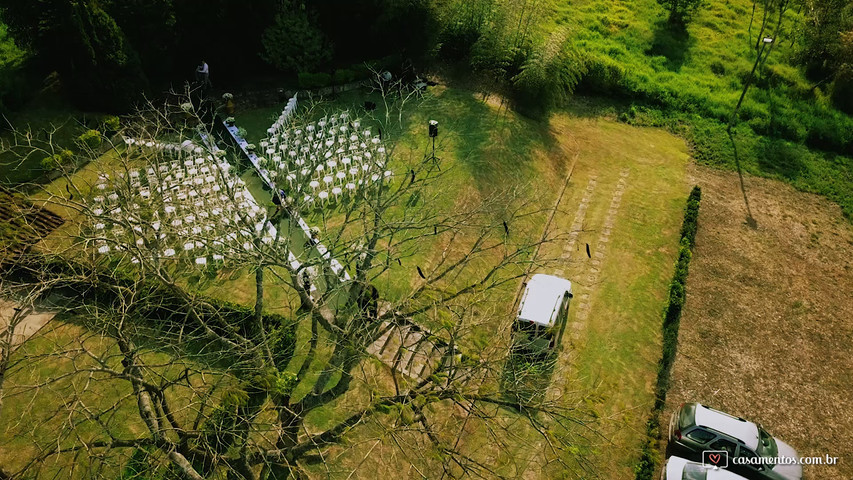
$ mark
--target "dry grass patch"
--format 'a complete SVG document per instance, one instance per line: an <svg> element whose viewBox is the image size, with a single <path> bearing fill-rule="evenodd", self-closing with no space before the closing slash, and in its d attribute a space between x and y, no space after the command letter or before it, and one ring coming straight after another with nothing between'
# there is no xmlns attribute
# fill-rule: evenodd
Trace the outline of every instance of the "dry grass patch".
<svg viewBox="0 0 853 480"><path fill-rule="evenodd" d="M704 190L696 246L687 287L687 301L681 322L678 353L675 363L666 416L681 402L698 401L763 424L772 433L792 445L802 456L841 456L838 466L805 467L805 478L853 479L853 465L847 440L853 427L853 402L849 393L853 382L853 360L849 354L853 331L853 230L836 204L815 195L798 192L778 181L744 177L746 196L757 227L753 229L747 222L748 211L737 174L692 165L689 173Z"/></svg>

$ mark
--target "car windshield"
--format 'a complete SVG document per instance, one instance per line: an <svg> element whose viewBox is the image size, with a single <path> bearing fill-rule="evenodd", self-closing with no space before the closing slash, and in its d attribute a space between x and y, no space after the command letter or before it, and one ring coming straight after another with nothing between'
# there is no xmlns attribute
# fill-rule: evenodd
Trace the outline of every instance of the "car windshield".
<svg viewBox="0 0 853 480"><path fill-rule="evenodd" d="M759 427L759 444L756 450L757 454L763 457L776 457L778 453L777 445L773 437L767 432L763 428Z"/></svg>
<svg viewBox="0 0 853 480"><path fill-rule="evenodd" d="M531 339L538 337L546 336L549 332L549 328L531 322L518 320L520 321L516 321L516 330L520 332L526 333Z"/></svg>
<svg viewBox="0 0 853 480"><path fill-rule="evenodd" d="M706 480L707 476L707 469L701 465L693 463L688 463L685 467L682 476L682 480Z"/></svg>
<svg viewBox="0 0 853 480"><path fill-rule="evenodd" d="M690 404L683 406L680 413L679 418L679 425L683 430L693 425L695 416L695 406Z"/></svg>

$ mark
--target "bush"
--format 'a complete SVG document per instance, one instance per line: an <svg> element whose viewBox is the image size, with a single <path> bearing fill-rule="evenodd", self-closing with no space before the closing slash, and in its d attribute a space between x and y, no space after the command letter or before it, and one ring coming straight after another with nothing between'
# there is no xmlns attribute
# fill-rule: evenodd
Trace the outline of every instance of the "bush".
<svg viewBox="0 0 853 480"><path fill-rule="evenodd" d="M61 157L58 155L53 155L43 158L40 163L43 170L49 171L53 170L57 168L61 165Z"/></svg>
<svg viewBox="0 0 853 480"><path fill-rule="evenodd" d="M481 22L459 20L448 26L441 34L439 38L438 56L444 60L454 62L464 60L470 56L472 47L480 37L482 27Z"/></svg>
<svg viewBox="0 0 853 480"><path fill-rule="evenodd" d="M680 236L682 240L687 240L688 247L692 250L695 240L696 231L698 226L698 215L701 198L701 190L697 185L691 192L688 198L687 207L685 214Z"/></svg>
<svg viewBox="0 0 853 480"><path fill-rule="evenodd" d="M579 83L578 87L581 91L592 93L624 97L633 95L625 88L625 77L626 73L624 67L616 61L608 57L602 57L596 56L587 59L586 63L587 67L586 73Z"/></svg>
<svg viewBox="0 0 853 480"><path fill-rule="evenodd" d="M356 74L354 71L347 69L339 69L334 72L333 80L336 85L340 85L349 83L354 82L357 78Z"/></svg>
<svg viewBox="0 0 853 480"><path fill-rule="evenodd" d="M350 65L349 69L354 75L356 80L362 80L366 78L370 78L373 73L370 69L370 67L362 63L358 63Z"/></svg>
<svg viewBox="0 0 853 480"><path fill-rule="evenodd" d="M549 39L530 54L522 67L521 72L512 79L515 97L520 102L521 106L531 109L535 112L543 112L559 104L571 94L585 71L585 66L583 61L571 47L568 38L568 31L563 29L553 33Z"/></svg>
<svg viewBox="0 0 853 480"><path fill-rule="evenodd" d="M331 85L332 81L331 75L324 73L298 73L298 80L300 88L307 89L323 88Z"/></svg>
<svg viewBox="0 0 853 480"><path fill-rule="evenodd" d="M102 138L101 133L97 130L91 129L81 134L78 138L78 142L90 149L95 149L99 147L102 142Z"/></svg>
<svg viewBox="0 0 853 480"><path fill-rule="evenodd" d="M304 72L319 68L331 59L332 48L322 30L317 26L314 18L304 9L289 8L286 2L281 5L281 11L276 15L273 23L263 33L261 40L263 51L261 56L266 62L282 71Z"/></svg>
<svg viewBox="0 0 853 480"><path fill-rule="evenodd" d="M52 170L68 164L72 161L74 155L72 151L65 148L58 153L44 158L41 162L41 167L45 170Z"/></svg>
<svg viewBox="0 0 853 480"><path fill-rule="evenodd" d="M837 75L832 87L832 100L835 107L853 116L853 66Z"/></svg>
<svg viewBox="0 0 853 480"><path fill-rule="evenodd" d="M109 116L105 118L102 124L102 127L105 132L118 132L120 128L120 119L115 116Z"/></svg>

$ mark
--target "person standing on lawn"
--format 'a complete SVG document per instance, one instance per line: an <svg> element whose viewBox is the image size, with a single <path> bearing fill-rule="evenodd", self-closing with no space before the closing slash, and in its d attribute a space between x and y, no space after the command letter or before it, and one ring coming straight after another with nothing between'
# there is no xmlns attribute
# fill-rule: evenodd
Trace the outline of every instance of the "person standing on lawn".
<svg viewBox="0 0 853 480"><path fill-rule="evenodd" d="M205 60L202 60L196 70L196 80L203 88L207 88L212 86L209 77L209 67Z"/></svg>

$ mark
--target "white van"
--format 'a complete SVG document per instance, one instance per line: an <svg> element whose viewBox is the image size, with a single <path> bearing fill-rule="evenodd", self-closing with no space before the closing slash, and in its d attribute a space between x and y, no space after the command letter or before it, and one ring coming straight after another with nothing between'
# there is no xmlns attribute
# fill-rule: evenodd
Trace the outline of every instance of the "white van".
<svg viewBox="0 0 853 480"><path fill-rule="evenodd" d="M532 276L527 285L519 305L518 315L513 323L514 347L533 354L545 354L559 344L562 339L563 324L567 319L569 304L572 297L572 287L570 281L554 276L542 274L537 274Z"/></svg>

